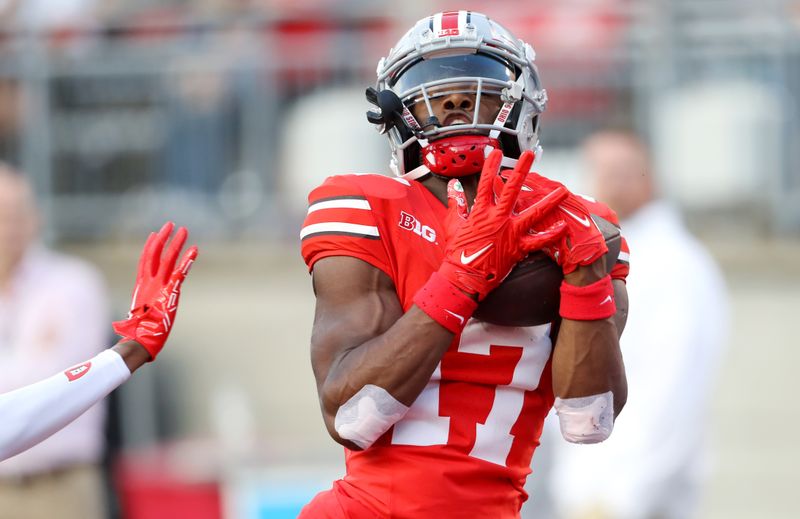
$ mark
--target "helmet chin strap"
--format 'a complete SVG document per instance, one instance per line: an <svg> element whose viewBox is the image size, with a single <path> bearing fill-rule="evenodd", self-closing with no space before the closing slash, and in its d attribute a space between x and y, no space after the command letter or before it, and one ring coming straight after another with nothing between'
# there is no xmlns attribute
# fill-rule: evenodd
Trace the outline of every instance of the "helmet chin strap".
<svg viewBox="0 0 800 519"><path fill-rule="evenodd" d="M432 172L430 170L426 165L423 164L413 169L404 174L399 177L408 180L415 180L420 178Z"/></svg>
<svg viewBox="0 0 800 519"><path fill-rule="evenodd" d="M503 97L504 103L497 115L493 124L496 128L489 132L489 138L496 140L499 136L500 132L499 128L503 127L506 123L512 111L514 106L522 98L523 86L521 75L510 87L503 90ZM518 160L504 155L501 162L501 167L512 168L516 166ZM484 149L485 158L494 150L494 146L488 145Z"/></svg>
<svg viewBox="0 0 800 519"><path fill-rule="evenodd" d="M508 168L514 168L519 160L504 155L501 161L501 167ZM534 151L534 161L531 166L530 172L534 171L535 167L538 163L543 151L541 145L537 145ZM488 156L494 148L490 146L486 146L484 151L486 156Z"/></svg>

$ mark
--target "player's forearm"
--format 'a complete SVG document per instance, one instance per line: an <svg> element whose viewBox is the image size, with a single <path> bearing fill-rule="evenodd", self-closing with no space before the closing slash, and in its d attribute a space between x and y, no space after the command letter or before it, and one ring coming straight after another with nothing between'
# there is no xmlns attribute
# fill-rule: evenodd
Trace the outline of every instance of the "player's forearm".
<svg viewBox="0 0 800 519"><path fill-rule="evenodd" d="M333 361L326 377L319 388L324 419L328 432L335 441L351 449L366 449L406 414L409 407L427 385L434 370L453 339L453 334L445 329L416 307L412 307L383 333L378 334L357 347L346 351Z"/></svg>
<svg viewBox="0 0 800 519"><path fill-rule="evenodd" d="M552 363L553 387L555 396L564 399L603 394L610 391L613 395L614 415L618 415L627 400L627 384L622 356L619 347L617 328L612 317L607 319L591 321L582 321L563 319L554 349Z"/></svg>
<svg viewBox="0 0 800 519"><path fill-rule="evenodd" d="M368 383L384 389L403 404L410 406L424 388L453 338L453 333L445 329L416 307L412 307L385 332L345 352L332 364L327 377L323 394L323 402L326 412L334 415L340 406Z"/></svg>
<svg viewBox="0 0 800 519"><path fill-rule="evenodd" d="M616 313L608 318L580 319L563 318L554 350L552 363L553 385L555 396L562 399L584 397L604 394L610 392L613 398L614 417L620 412L627 400L627 384L619 342L621 331L617 328L617 323L624 325L627 315L627 293L624 282L612 282L614 297L621 296L620 305L616 307ZM607 277L607 270L604 257L588 265L581 266L565 276L565 282L576 287L587 287ZM562 308L564 302L562 290Z"/></svg>
<svg viewBox="0 0 800 519"><path fill-rule="evenodd" d="M114 351L106 350L88 361L51 377L0 396L0 460L13 456L42 441L75 419L129 378L131 373L120 355Z"/></svg>

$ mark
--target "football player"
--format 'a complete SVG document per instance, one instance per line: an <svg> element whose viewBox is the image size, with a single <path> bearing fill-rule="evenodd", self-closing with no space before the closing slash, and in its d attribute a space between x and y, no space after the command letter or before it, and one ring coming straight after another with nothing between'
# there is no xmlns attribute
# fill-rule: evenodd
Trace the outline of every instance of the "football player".
<svg viewBox="0 0 800 519"><path fill-rule="evenodd" d="M134 371L147 362L154 360L165 344L175 320L182 284L197 255L197 247L193 246L186 250L179 262L178 257L188 236L187 230L181 226L164 250L175 225L169 222L157 233L151 233L140 258L130 311L125 319L113 323L113 328L122 338L120 342L89 360L39 382L0 395L0 461L15 455L44 440L71 422L128 379Z"/></svg>
<svg viewBox="0 0 800 519"><path fill-rule="evenodd" d="M546 414L555 405L566 440L586 444L605 440L626 400L627 386L617 339L627 306L624 279L628 271L625 253L616 265L605 265L606 243L591 215L600 211L613 220L609 210L568 192L564 186L530 172L538 149L538 126L547 98L535 67L533 48L479 12L443 12L418 21L379 64L376 88L367 89L367 99L377 107L367 118L389 137L395 178L377 175L332 176L310 193L307 217L301 232L303 258L312 272L316 306L310 352L324 421L331 437L345 447L347 474L305 507L300 518L516 518L527 496L523 488ZM471 317L477 306L530 251L545 250L562 268L560 327L553 346L551 324L521 327L497 326Z"/></svg>

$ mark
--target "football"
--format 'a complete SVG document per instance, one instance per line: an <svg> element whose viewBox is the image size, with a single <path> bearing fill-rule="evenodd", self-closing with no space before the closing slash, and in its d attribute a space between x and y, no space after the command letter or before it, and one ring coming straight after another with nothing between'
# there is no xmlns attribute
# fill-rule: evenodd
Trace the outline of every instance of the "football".
<svg viewBox="0 0 800 519"><path fill-rule="evenodd" d="M559 317L560 287L563 278L561 269L545 252L538 251L529 255L517 264L502 283L490 293L479 305L473 317L492 324L506 326L532 326L554 322ZM621 239L618 228L604 219L593 215L593 218L604 235L608 249L606 256L606 265L609 272L615 264L620 251Z"/></svg>

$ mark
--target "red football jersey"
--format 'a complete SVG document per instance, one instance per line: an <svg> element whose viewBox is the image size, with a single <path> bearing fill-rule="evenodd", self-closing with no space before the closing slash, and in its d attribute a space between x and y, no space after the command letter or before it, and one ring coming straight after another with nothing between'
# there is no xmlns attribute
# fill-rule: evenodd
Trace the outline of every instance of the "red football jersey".
<svg viewBox="0 0 800 519"><path fill-rule="evenodd" d="M473 517L516 518L527 495L523 487L545 418L553 403L550 364L552 348L549 325L529 327L502 327L471 319L460 335L456 336L427 385L404 417L366 451L346 451L347 474L339 486L383 517L412 518ZM442 225L448 210L419 182L376 175L332 176L310 194L308 214L301 232L302 254L310 270L321 257L350 256L361 259L386 273L394 282L401 305L408 311L416 292L440 266L445 248Z"/></svg>

